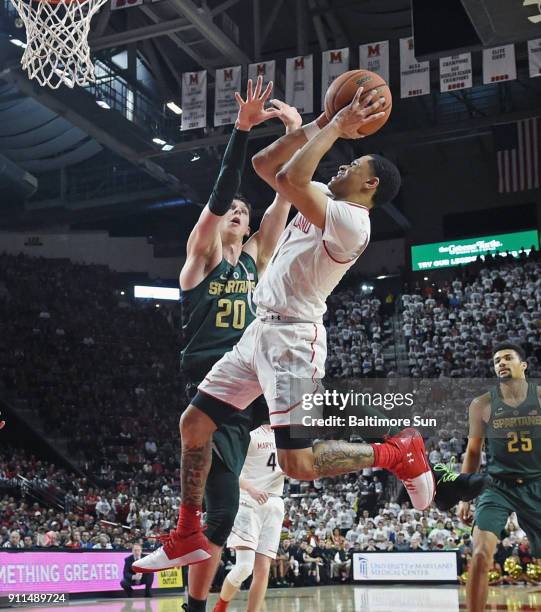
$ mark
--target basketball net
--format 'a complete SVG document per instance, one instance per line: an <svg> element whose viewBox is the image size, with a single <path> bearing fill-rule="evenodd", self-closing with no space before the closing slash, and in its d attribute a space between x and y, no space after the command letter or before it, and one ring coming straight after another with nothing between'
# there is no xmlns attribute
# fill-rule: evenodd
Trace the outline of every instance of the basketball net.
<svg viewBox="0 0 541 612"><path fill-rule="evenodd" d="M82 86L95 81L95 71L91 60L88 40L91 18L107 0L11 0L25 25L27 38L27 45L20 64L27 71L29 79L35 79L43 86L48 86L55 89L63 84L69 87Z"/></svg>

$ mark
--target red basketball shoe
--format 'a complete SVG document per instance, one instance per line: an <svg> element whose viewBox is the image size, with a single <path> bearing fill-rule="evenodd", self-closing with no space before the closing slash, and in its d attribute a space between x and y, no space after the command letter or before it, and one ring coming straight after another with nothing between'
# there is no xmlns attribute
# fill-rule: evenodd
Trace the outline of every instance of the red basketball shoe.
<svg viewBox="0 0 541 612"><path fill-rule="evenodd" d="M400 452L401 456L398 462L389 468L392 473L402 481L408 493L414 508L420 511L428 508L434 499L436 488L434 476L427 459L424 442L420 433L415 428L407 428L392 437L386 438L385 443L395 446Z"/></svg>
<svg viewBox="0 0 541 612"><path fill-rule="evenodd" d="M138 573L150 573L168 569L175 567L195 564L205 561L211 557L208 540L204 535L201 529L187 536L180 535L176 530L173 530L167 535L158 537L164 542L163 546L137 561L132 564L132 569Z"/></svg>

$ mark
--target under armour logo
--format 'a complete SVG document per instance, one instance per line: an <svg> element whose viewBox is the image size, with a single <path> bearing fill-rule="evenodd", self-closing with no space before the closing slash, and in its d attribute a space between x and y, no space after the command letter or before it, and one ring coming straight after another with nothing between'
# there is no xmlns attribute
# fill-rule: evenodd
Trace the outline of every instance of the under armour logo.
<svg viewBox="0 0 541 612"><path fill-rule="evenodd" d="M408 452L406 455L407 459L409 463L413 463L414 461L413 453L412 452Z"/></svg>

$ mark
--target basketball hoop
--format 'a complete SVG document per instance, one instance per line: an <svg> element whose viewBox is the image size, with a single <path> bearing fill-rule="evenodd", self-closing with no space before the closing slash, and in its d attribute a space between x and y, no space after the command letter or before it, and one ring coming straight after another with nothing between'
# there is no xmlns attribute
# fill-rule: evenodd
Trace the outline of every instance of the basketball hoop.
<svg viewBox="0 0 541 612"><path fill-rule="evenodd" d="M88 40L91 18L107 0L11 0L25 25L27 38L27 45L20 64L27 71L29 79L35 79L42 85L56 89L62 84L72 87L76 85L82 86L95 81L95 71L91 60Z"/></svg>

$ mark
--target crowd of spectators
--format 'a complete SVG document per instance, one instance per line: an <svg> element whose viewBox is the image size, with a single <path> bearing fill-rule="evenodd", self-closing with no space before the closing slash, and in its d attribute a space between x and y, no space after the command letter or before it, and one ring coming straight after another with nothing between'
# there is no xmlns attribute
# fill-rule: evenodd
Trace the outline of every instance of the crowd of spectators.
<svg viewBox="0 0 541 612"><path fill-rule="evenodd" d="M410 509L408 502L400 504L389 500L384 484L385 472L377 469L365 469L363 473L297 485L286 484L285 515L278 555L271 568L271 586L312 585L351 581L352 553L367 551L392 552L411 552L427 550L459 550L459 574L466 570L471 556L471 527L462 523L455 515L432 508L422 512ZM142 543L147 550L157 544L156 540L148 537L174 526L178 512L179 498L177 494L132 498L123 493L114 494L88 486L86 479L20 450L12 450L0 456L0 549L30 549L35 548L97 550L129 550L134 542ZM531 560L531 553L526 536L512 515L507 525L507 537L502 540L495 555L495 561L501 569L507 557L514 556L524 568ZM215 583L217 590L223 578L234 562L234 550L226 548ZM21 472L25 474L23 484L18 477Z"/></svg>
<svg viewBox="0 0 541 612"><path fill-rule="evenodd" d="M0 390L16 407L32 409L44 426L50 437L64 439L71 458L85 469L102 486L149 495L171 480L178 467L178 444L172 432L177 431L183 389L178 370L179 330L173 326L169 310L157 308L154 303L143 303L121 293L122 279L103 266L75 264L65 260L52 260L2 254L0 258L0 335L3 339L0 348Z"/></svg>
<svg viewBox="0 0 541 612"><path fill-rule="evenodd" d="M389 304L393 304L394 296L387 296L385 303L376 296L363 291L362 286L357 290L347 289L331 295L327 301L328 310L323 320L327 328L328 354L326 365L326 373L331 378L360 378L385 377L389 367L384 358L384 347L394 340L391 329L385 325L389 315Z"/></svg>
<svg viewBox="0 0 541 612"><path fill-rule="evenodd" d="M19 532L19 547L50 547L126 549L132 541L136 541L148 535L154 535L167 531L176 524L180 500L178 489L172 481L165 483L161 491L157 489L151 494L138 494L121 486L114 489L94 487L86 476L81 476L41 459L25 451L8 447L0 455L0 546L9 541L11 532Z"/></svg>
<svg viewBox="0 0 541 612"><path fill-rule="evenodd" d="M462 274L449 281L428 283L423 287L418 285L415 292L407 291L401 296L402 312L402 329L407 346L410 376L416 378L440 377L463 378L488 378L492 376L490 366L492 346L503 340L510 340L523 346L527 355L530 377L541 376L541 262L537 261L537 251L530 258L525 255L519 260L500 257L491 262L490 266L479 267L476 263L463 269Z"/></svg>
<svg viewBox="0 0 541 612"><path fill-rule="evenodd" d="M0 391L16 406L32 409L41 418L51 436L65 439L70 457L82 471L74 473L16 448L3 447L0 456L0 546L15 548L49 547L129 549L132 542L170 529L177 520L179 502L177 426L184 395L178 364L180 333L171 310L137 302L122 293L120 277L104 267L1 254L0 261ZM362 475L306 485L291 483L286 496L286 513L279 555L272 567L273 584L311 584L350 580L353 551L427 550L459 548L465 568L470 554L469 528L452 516L433 510L419 513L392 502L383 472L367 470ZM491 345L504 337L521 342L527 351L531 376L540 373L541 265L533 258L516 263L499 262L479 270L467 269L463 277L411 291L402 296L403 333L406 339L411 377L487 376ZM328 374L336 378L385 377L390 373L383 356L385 347L395 340L388 324L394 301L392 293L383 301L363 290L344 289L330 297L326 323L329 341ZM444 427L427 443L431 463L455 459L458 470L463 450L463 433L444 420ZM528 554L527 540L514 521L508 523L509 535L496 554L517 554L522 561ZM436 417L439 408L429 387L425 396ZM224 555L222 574L233 561L231 550Z"/></svg>

